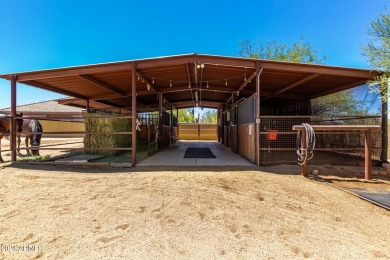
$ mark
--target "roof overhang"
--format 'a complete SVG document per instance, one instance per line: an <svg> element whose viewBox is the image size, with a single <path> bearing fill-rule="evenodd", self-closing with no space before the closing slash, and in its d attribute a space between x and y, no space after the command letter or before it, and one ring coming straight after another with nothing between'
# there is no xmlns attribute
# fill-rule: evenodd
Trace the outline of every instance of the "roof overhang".
<svg viewBox="0 0 390 260"><path fill-rule="evenodd" d="M135 62L137 73L137 102L143 107L158 106L158 93L162 93L165 100L178 108L192 107L197 105L202 107L219 108L231 98L233 93L243 97L247 97L255 93L255 86L256 62L262 69L260 80L262 103L272 105L277 100L285 99L290 101L311 99L358 86L363 84L379 75L379 71L328 66L231 57L196 54L183 55L126 61L120 62L73 67L0 75L1 78L10 80L15 75L17 82L77 98L73 105L84 106L83 100L88 100L92 103L100 106L131 107L131 95L132 69Z"/></svg>

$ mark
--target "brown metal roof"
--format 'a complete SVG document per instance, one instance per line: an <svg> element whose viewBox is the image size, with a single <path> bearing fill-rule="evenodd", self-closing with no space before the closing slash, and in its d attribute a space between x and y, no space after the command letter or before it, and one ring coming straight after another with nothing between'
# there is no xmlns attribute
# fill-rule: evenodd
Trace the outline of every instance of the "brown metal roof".
<svg viewBox="0 0 390 260"><path fill-rule="evenodd" d="M199 106L208 107L219 107L223 104L235 93L240 89L239 96L246 97L252 95L255 91L255 80L256 62L259 62L262 68L261 81L261 95L263 104L272 104L277 101L284 100L293 101L313 98L361 85L378 75L377 71L308 64L304 64L254 59L195 54L181 55L84 66L1 75L0 78L11 80L12 75L17 75L17 82L60 93L80 99L88 99L108 106L123 107L130 107L131 99L132 65L136 62L137 72L137 102L143 106L158 106L157 92L162 92L165 99L177 108L191 107L195 104L197 95Z"/></svg>

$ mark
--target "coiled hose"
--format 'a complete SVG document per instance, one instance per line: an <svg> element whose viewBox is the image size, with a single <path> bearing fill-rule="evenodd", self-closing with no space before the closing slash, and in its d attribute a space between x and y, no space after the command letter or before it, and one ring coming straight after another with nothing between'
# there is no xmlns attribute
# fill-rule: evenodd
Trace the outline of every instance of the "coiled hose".
<svg viewBox="0 0 390 260"><path fill-rule="evenodd" d="M314 154L315 145L316 141L314 129L312 128L310 124L306 123L302 123L302 124L305 129L305 133L306 133L305 137L301 137L301 131L298 131L297 138L297 146L298 164L301 166L305 165L307 162L313 158ZM302 146L301 138L306 138L306 148L304 151L301 146L301 144Z"/></svg>

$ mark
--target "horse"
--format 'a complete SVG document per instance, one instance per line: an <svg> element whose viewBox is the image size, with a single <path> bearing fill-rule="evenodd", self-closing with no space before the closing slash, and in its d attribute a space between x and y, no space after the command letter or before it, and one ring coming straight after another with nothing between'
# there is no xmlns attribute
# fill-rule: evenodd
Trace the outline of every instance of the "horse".
<svg viewBox="0 0 390 260"><path fill-rule="evenodd" d="M22 131L21 131L25 136L25 140L26 148L28 148L30 143L31 150L31 154L29 149L26 149L27 153L27 155L39 156L39 148L41 140L42 134L39 132L43 132L43 130L42 126L38 120L32 119L22 120ZM18 152L20 147L21 139L20 137L21 133L19 133L18 136Z"/></svg>
<svg viewBox="0 0 390 260"><path fill-rule="evenodd" d="M0 118L0 151L1 149L1 141L4 136L8 137L9 132L10 134L11 126L9 118ZM16 119L17 132L22 132L23 119L19 118L20 119ZM1 155L1 151L0 153L0 162L4 162L4 161ZM23 116L23 113L20 114L16 116ZM20 141L20 134L18 135L17 133L17 135Z"/></svg>

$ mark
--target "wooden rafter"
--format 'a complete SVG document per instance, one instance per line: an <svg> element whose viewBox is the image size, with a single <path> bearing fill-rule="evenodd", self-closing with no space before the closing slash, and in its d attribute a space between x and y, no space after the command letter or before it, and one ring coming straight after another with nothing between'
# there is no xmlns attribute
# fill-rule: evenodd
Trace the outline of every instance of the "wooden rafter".
<svg viewBox="0 0 390 260"><path fill-rule="evenodd" d="M188 78L189 86L192 86L192 82L190 74L189 65L190 64L186 63L187 76Z"/></svg>
<svg viewBox="0 0 390 260"><path fill-rule="evenodd" d="M305 77L298 81L293 83L286 87L276 92L275 93L276 96L283 93L300 85L309 81L322 75L323 74L317 73L315 73Z"/></svg>
<svg viewBox="0 0 390 260"><path fill-rule="evenodd" d="M240 91L250 83L256 75L256 72L255 72L238 88L238 91Z"/></svg>
<svg viewBox="0 0 390 260"><path fill-rule="evenodd" d="M310 96L310 99L312 99L323 96L337 92L348 89L354 87L366 84L367 82L367 80L361 80L357 81L340 86L339 87L324 91L325 92L321 92L314 95Z"/></svg>
<svg viewBox="0 0 390 260"><path fill-rule="evenodd" d="M80 98L85 100L89 99L86 96L75 93L70 91L65 91L67 90L60 89L50 86L49 85L34 81L30 82L25 82L26 84L37 87L42 89L51 91L66 95L68 96Z"/></svg>
<svg viewBox="0 0 390 260"><path fill-rule="evenodd" d="M137 71L137 76L149 86L150 90L151 90L155 93L158 93L158 91L154 88L152 83L151 83L147 80L138 72ZM138 91L137 94L138 96Z"/></svg>
<svg viewBox="0 0 390 260"><path fill-rule="evenodd" d="M77 75L81 78L87 81L103 88L121 96L125 96L125 92L117 89L113 87L108 84L101 81L91 76L87 75Z"/></svg>

